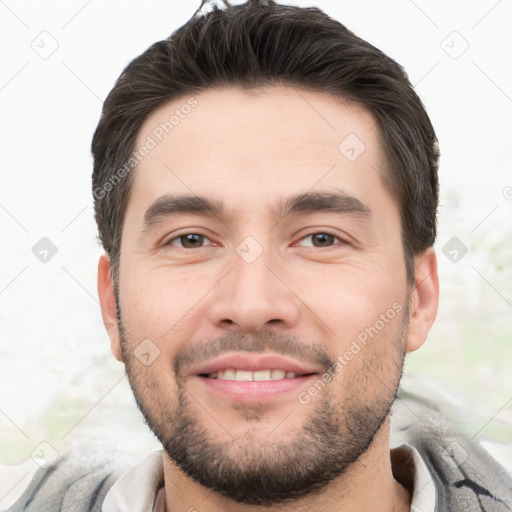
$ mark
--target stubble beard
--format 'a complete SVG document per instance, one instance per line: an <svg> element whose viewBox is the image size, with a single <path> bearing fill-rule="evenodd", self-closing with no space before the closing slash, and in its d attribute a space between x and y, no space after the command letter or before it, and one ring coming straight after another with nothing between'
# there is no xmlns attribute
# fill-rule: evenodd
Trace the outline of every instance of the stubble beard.
<svg viewBox="0 0 512 512"><path fill-rule="evenodd" d="M397 393L402 374L408 325L408 307L405 307L400 328L395 335L394 345L386 344L388 350L395 350L394 356L386 359L388 367L384 371L380 352L367 359L364 370L344 381L350 388L345 389L341 401L333 394L336 378L324 388L314 401L315 406L294 438L285 440L270 435L262 442L262 435L254 436L249 428L243 436L222 441L217 441L197 415L198 403L186 390L182 380L176 379L176 397L168 397L168 391L156 375L135 359L119 314L119 322L122 351L128 377L136 402L147 424L161 443L168 456L191 479L238 503L267 506L297 501L305 497L317 494L342 474L366 452L389 414ZM235 406L241 416L253 425L268 411L266 404L239 405ZM377 393L368 400L368 389L376 389ZM306 407L298 402L296 408Z"/></svg>

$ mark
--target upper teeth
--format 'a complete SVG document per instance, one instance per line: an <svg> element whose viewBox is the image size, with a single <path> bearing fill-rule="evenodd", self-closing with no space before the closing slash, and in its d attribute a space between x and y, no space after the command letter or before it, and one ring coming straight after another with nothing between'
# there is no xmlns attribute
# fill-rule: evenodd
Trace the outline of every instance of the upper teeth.
<svg viewBox="0 0 512 512"><path fill-rule="evenodd" d="M275 380L287 378L294 378L297 374L293 372L280 369L264 370L254 372L250 371L230 369L225 370L208 374L208 377L224 380L251 381L256 381Z"/></svg>

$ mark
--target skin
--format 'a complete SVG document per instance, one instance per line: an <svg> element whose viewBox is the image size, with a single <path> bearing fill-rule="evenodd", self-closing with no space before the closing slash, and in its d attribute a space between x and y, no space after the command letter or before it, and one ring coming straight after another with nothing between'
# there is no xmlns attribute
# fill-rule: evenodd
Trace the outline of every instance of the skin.
<svg viewBox="0 0 512 512"><path fill-rule="evenodd" d="M122 326L117 318L116 299L107 254L99 258L98 287L103 317L115 357L124 363L137 400L155 425L172 432L173 420L184 409L191 414L204 439L223 447L223 460L246 471L260 461L275 465L279 447L294 448L304 436L304 428L328 410L331 423L338 426L340 447L351 436L367 436L369 444L355 461L340 461L340 471L322 486L321 492L310 492L295 499L257 505L239 502L190 478L164 451L164 471L168 511L324 511L352 510L407 511L411 495L393 478L389 453L389 408L401 375L404 354L422 346L438 311L438 282L436 258L433 247L415 257L415 283L407 284L398 205L382 179L387 170L374 117L361 105L345 103L327 94L310 92L287 87L271 87L248 92L230 88L196 94L197 106L137 166L125 216L120 261L119 298ZM236 404L207 390L187 372L189 366L173 367L176 356L191 348L204 346L215 339L230 346L278 353L292 339L297 341L297 360L312 363L311 355L318 352L331 362L346 352L359 334L396 303L403 307L312 401L303 405L297 400L298 391L307 391L310 385L268 401ZM342 189L372 210L369 217L335 213L298 214L275 220L269 213L280 199L308 191L330 192ZM144 233L144 214L153 201L165 193L189 193L223 201L229 217L226 221L199 215L186 215L167 218ZM138 146L188 98L167 103L149 116L138 135ZM356 134L367 147L355 161L349 161L337 147L350 134ZM235 249L248 235L254 238L264 251L248 264ZM143 339L150 339L161 353L146 367L133 354ZM351 429L364 409L368 425L382 414L374 435ZM207 237L192 248L184 248L181 234L198 233ZM316 246L312 234L327 232L337 236L326 246ZM296 458L309 456L306 450Z"/></svg>

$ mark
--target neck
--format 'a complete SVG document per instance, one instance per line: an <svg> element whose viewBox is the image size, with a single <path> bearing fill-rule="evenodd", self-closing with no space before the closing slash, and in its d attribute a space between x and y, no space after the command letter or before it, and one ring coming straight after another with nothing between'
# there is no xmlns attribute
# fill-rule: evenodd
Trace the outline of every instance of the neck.
<svg viewBox="0 0 512 512"><path fill-rule="evenodd" d="M371 510L378 510L384 512L410 511L411 497L406 489L395 480L392 473L389 444L389 425L390 417L388 416L375 436L368 450L340 476L325 487L319 494L308 496L297 501L271 506L261 506L240 504L197 483L182 472L164 452L164 472L166 495L166 512L182 511L197 512L304 512L312 510L322 510L322 512L335 512L345 510L360 512Z"/></svg>

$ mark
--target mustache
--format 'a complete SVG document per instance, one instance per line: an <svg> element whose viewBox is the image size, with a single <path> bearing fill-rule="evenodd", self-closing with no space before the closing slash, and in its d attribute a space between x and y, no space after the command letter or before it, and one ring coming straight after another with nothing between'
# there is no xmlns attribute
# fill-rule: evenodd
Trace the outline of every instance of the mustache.
<svg viewBox="0 0 512 512"><path fill-rule="evenodd" d="M189 344L178 351L173 361L173 369L176 376L187 371L195 363L209 360L229 352L238 351L257 352L261 353L270 352L293 357L299 360L319 365L326 371L335 363L335 359L331 358L323 347L316 345L302 342L295 337L269 331L249 337L239 332L234 332L203 343Z"/></svg>

